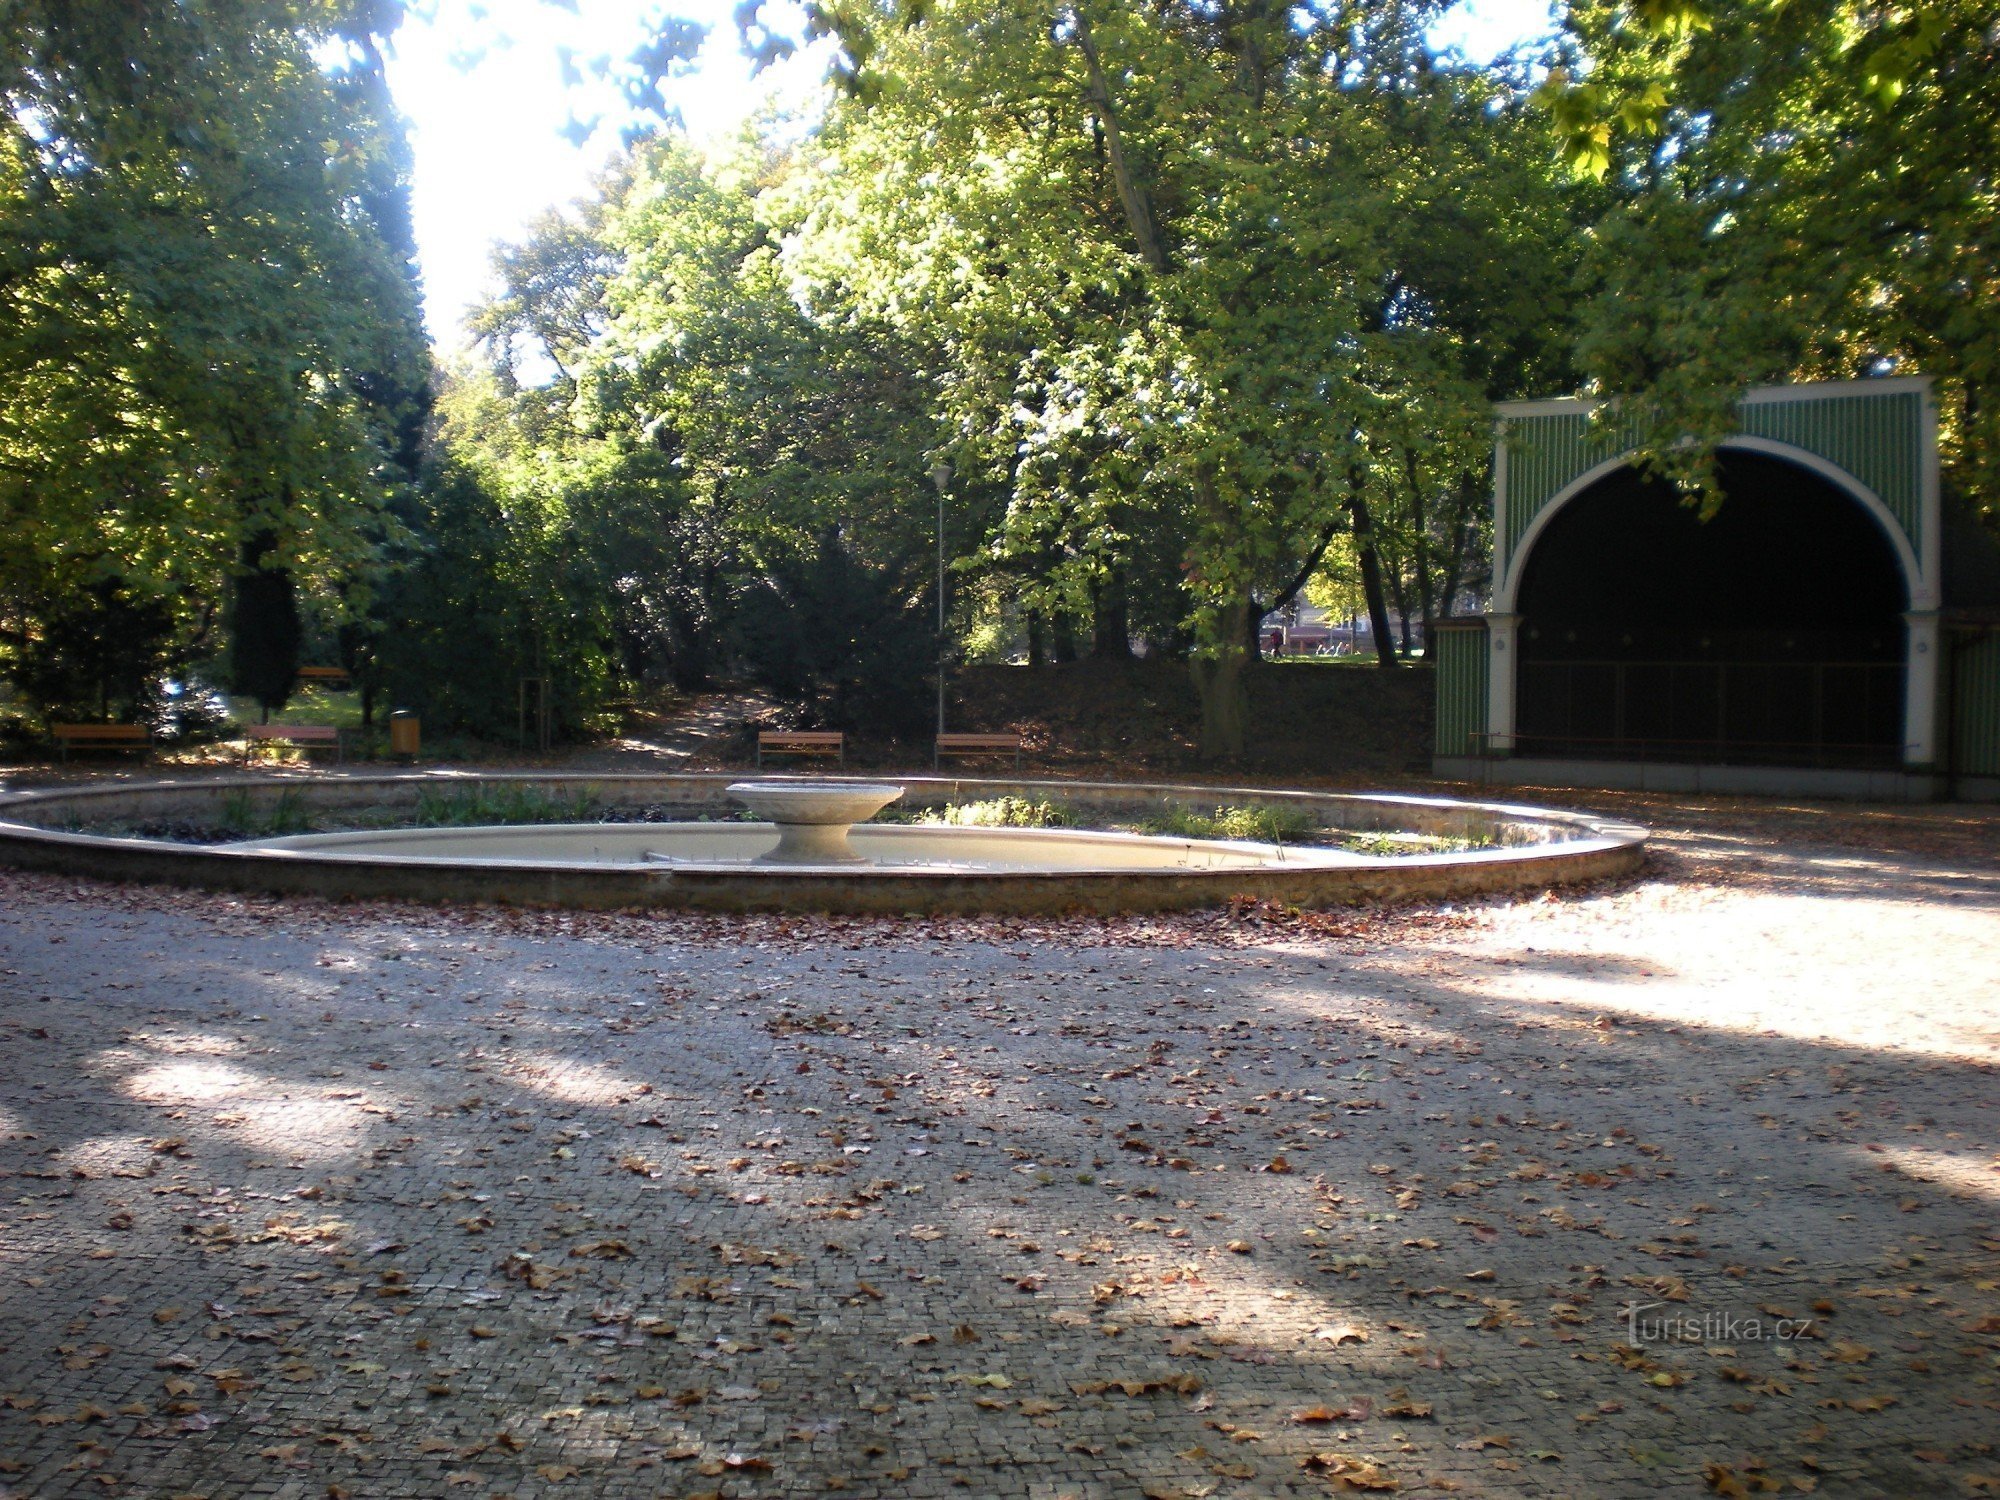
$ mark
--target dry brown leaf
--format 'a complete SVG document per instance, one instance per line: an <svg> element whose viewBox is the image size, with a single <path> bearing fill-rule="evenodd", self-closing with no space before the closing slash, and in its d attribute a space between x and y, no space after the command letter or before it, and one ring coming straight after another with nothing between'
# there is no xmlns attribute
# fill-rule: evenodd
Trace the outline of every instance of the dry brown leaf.
<svg viewBox="0 0 2000 1500"><path fill-rule="evenodd" d="M1327 1452L1310 1454L1299 1461L1300 1467L1327 1478L1338 1492L1390 1492L1400 1489L1400 1482L1384 1467L1373 1459L1346 1453Z"/></svg>

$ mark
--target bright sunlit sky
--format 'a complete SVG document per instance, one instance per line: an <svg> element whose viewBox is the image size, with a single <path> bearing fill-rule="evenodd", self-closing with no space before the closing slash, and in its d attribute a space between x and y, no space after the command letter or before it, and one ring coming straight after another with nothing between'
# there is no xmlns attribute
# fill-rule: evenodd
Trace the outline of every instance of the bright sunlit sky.
<svg viewBox="0 0 2000 1500"><path fill-rule="evenodd" d="M393 90L411 125L415 154L415 221L432 335L444 346L459 346L461 314L489 288L488 258L493 242L514 237L539 210L586 195L593 175L617 148L621 129L634 120L614 81L591 77L587 64L595 57L625 60L663 10L661 0L574 0L575 14L553 0L419 0L397 37L389 72ZM767 100L796 105L814 96L820 60L805 55L755 78L739 50L731 0L677 0L669 12L710 26L709 38L693 73L667 87L692 136L705 139L730 132ZM1549 0L1463 0L1434 33L1435 41L1482 61L1552 27ZM564 81L563 48L582 77ZM580 126L596 120L596 129L580 140Z"/></svg>

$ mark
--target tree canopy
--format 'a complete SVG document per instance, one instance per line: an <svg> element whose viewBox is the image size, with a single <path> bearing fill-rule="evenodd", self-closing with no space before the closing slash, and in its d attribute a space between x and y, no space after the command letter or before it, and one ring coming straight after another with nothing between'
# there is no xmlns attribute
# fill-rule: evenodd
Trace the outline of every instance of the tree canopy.
<svg viewBox="0 0 2000 1500"><path fill-rule="evenodd" d="M830 724L914 727L934 669L935 547L949 555L950 636L961 651L1184 655L1203 697L1205 752L1236 753L1259 619L1301 597L1369 615L1385 667L1484 583L1494 401L1581 391L1626 398L1658 464L1695 483L1739 391L1755 381L1922 370L1940 379L1950 482L1991 514L1997 502L1994 31L1969 4L1875 11L1824 0L1757 10L1719 0L1579 0L1549 54L1473 66L1432 48L1441 1L844 0L812 7L796 36L743 21L745 47L768 60L816 36L834 55L824 108L702 147L667 119L635 134L588 191L494 251L496 292L469 320L474 352L435 358L423 346L408 203L410 151L380 60L401 13L394 0L14 0L0 16L0 673L44 712L148 713L164 676L186 671L281 705L303 653L335 650L364 685L455 729L510 733L524 680L545 682L560 727L580 731L624 693L746 673ZM656 110L701 38L673 20L618 73Z"/></svg>
<svg viewBox="0 0 2000 1500"><path fill-rule="evenodd" d="M407 150L381 78L378 40L395 19L393 7L357 0L141 0L113 7L19 0L0 18L0 528L0 639L15 660L39 663L59 635L123 633L137 614L161 626L140 658L157 667L189 653L218 630L229 579L260 571L297 575L322 596L363 577L392 520L387 507L411 460L426 374L406 203ZM51 692L61 702L143 697L144 673L121 682L77 680ZM346 61L330 70L316 56L338 46ZM285 682L259 677L282 700Z"/></svg>
<svg viewBox="0 0 2000 1500"><path fill-rule="evenodd" d="M1829 0L1764 7L1667 0L1628 4L1589 0L1569 13L1585 67L1553 78L1546 94L1567 155L1579 172L1603 179L1613 199L1594 236L1596 292L1580 356L1607 393L1646 397L1656 453L1669 459L1681 433L1715 431L1744 385L1791 378L1852 378L1895 371L1928 373L1939 385L1947 479L1991 515L2000 497L2000 111L2000 39L1989 7L1957 0L1912 7L1874 7Z"/></svg>

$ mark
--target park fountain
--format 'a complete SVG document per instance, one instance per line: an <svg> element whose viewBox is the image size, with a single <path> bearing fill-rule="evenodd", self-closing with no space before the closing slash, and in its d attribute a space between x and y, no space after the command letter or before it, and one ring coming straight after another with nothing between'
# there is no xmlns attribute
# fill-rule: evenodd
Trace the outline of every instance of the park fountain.
<svg viewBox="0 0 2000 1500"><path fill-rule="evenodd" d="M559 906L930 913L1172 910L1249 899L1309 907L1544 888L1626 874L1643 858L1645 830L1580 814L1452 799L1247 788L914 776L893 781L787 778L738 781L720 775L445 773L211 781L174 780L0 795L0 865L245 891ZM1276 809L1321 832L1306 842L1285 844L1062 827L962 826L950 809L999 799L1062 807L1071 821L1115 828L1172 821L1164 813L1227 803ZM568 800L605 820L436 826L425 805L465 798ZM331 826L339 831L160 838L141 829L217 827L246 821ZM867 821L898 801L911 821Z"/></svg>

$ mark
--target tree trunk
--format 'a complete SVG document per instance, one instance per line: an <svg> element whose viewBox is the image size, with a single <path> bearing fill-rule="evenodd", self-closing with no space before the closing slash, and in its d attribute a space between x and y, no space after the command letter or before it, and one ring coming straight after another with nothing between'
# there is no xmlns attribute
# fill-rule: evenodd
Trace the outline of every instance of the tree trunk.
<svg viewBox="0 0 2000 1500"><path fill-rule="evenodd" d="M1169 264L1148 188L1140 179L1126 153L1115 106L1088 20L1080 5L1071 7L1076 42L1086 62L1086 95L1102 126L1105 148L1120 203L1143 258L1154 272L1166 272Z"/></svg>
<svg viewBox="0 0 2000 1500"><path fill-rule="evenodd" d="M1473 475L1468 474L1461 478L1454 506L1451 530L1452 541L1440 599L1440 616L1446 618L1452 617L1456 599L1462 585L1475 531L1474 511L1482 498L1481 489Z"/></svg>
<svg viewBox="0 0 2000 1500"><path fill-rule="evenodd" d="M1102 580L1092 584L1093 618L1092 656L1103 659L1130 660L1132 656L1130 637L1128 590L1123 569L1112 568Z"/></svg>
<svg viewBox="0 0 2000 1500"><path fill-rule="evenodd" d="M1383 590L1381 567L1372 522L1358 477L1350 485L1348 503L1357 556L1378 659L1383 668L1393 669L1399 664L1390 632L1389 618Z"/></svg>
<svg viewBox="0 0 2000 1500"><path fill-rule="evenodd" d="M1065 612L1059 612L1052 617L1051 628L1053 649L1052 653L1054 662L1060 664L1076 662L1078 655L1078 648L1072 618Z"/></svg>
<svg viewBox="0 0 2000 1500"><path fill-rule="evenodd" d="M1436 611L1430 557L1430 545L1425 500L1414 449L1405 448L1405 468L1411 494L1413 529L1415 541L1415 566L1418 603L1427 651Z"/></svg>
<svg viewBox="0 0 2000 1500"><path fill-rule="evenodd" d="M1406 657L1410 654L1412 645L1410 626L1411 613L1406 586L1400 568L1390 570L1388 575L1390 596L1397 610L1401 653Z"/></svg>
<svg viewBox="0 0 2000 1500"><path fill-rule="evenodd" d="M240 543L241 571L233 582L229 670L231 691L257 699L267 719L272 708L283 709L296 687L302 633L295 583L289 568L263 566L277 546L277 536L267 531L258 533Z"/></svg>
<svg viewBox="0 0 2000 1500"><path fill-rule="evenodd" d="M1046 631L1044 618L1039 610L1029 610L1026 614L1026 623L1029 663L1030 667L1038 668L1046 665L1047 655Z"/></svg>
<svg viewBox="0 0 2000 1500"><path fill-rule="evenodd" d="M1304 563L1288 585L1280 591L1267 607L1267 612L1286 609L1292 603L1308 582L1322 560L1340 526L1340 519L1337 513L1323 529Z"/></svg>
<svg viewBox="0 0 2000 1500"><path fill-rule="evenodd" d="M1251 607L1247 598L1225 608L1216 631L1218 642L1208 653L1197 652L1189 662L1202 713L1198 755L1204 760L1238 759L1244 753L1248 712L1246 670L1250 654L1245 643Z"/></svg>

